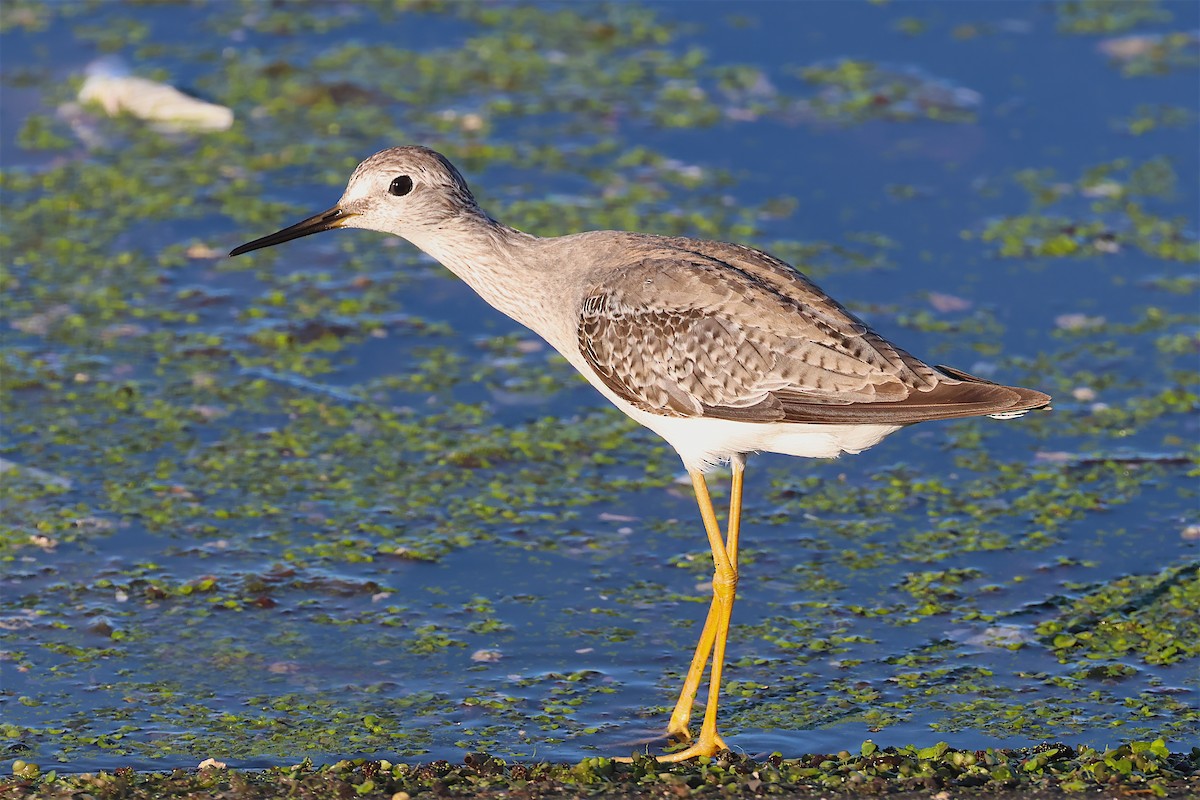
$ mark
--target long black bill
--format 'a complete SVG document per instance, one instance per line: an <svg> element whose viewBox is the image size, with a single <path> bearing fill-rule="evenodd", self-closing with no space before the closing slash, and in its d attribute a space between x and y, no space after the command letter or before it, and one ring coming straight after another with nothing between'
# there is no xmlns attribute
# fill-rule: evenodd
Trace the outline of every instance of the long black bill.
<svg viewBox="0 0 1200 800"><path fill-rule="evenodd" d="M228 254L232 257L313 234L340 227L348 216L341 208L336 207L311 217L274 233L239 246Z"/></svg>

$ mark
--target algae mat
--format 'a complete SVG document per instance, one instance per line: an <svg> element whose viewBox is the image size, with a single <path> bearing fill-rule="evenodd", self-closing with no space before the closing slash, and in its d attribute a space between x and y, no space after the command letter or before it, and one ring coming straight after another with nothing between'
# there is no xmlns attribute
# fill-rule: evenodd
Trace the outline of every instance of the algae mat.
<svg viewBox="0 0 1200 800"><path fill-rule="evenodd" d="M1200 740L1200 521L1197 517L1197 10L1187 3L544 5L437 3L13 3L0 16L5 114L0 119L3 464L0 730L7 762L63 772L192 767L209 756L244 769L363 757L416 764L485 751L511 763L629 753L659 731L703 615L710 565L679 464L665 446L612 411L556 357L402 242L364 233L336 233L230 261L228 248L330 204L359 159L391 143L420 142L450 154L495 216L539 235L611 227L752 242L796 263L880 330L922 357L1054 393L1055 412L1008 424L985 420L913 427L864 455L833 462L756 458L748 491L745 576L731 647L724 733L743 755L858 752L862 742L982 750L1060 741L1098 751L1136 743L1185 754ZM234 110L226 132L173 133L75 101L86 66L100 55L119 55L130 70Z"/></svg>
<svg viewBox="0 0 1200 800"><path fill-rule="evenodd" d="M1062 798L1100 787L1117 796L1193 797L1200 786L1200 748L1190 755L1170 754L1161 740L1128 744L1102 753L1058 744L1019 750L960 751L942 744L926 748L880 748L868 741L857 751L784 759L776 754L761 762L728 751L689 763L665 765L643 756L626 766L603 758L588 758L575 765L509 763L482 753L468 753L458 767L443 760L413 765L357 759L314 769L308 762L256 773L229 771L222 767L205 767L196 772L176 770L169 774L138 774L125 767L109 773L58 778L37 775L34 767L23 768L27 775L7 783L17 797L72 798L83 792L100 800L111 798L202 797L247 798L355 796L407 800L414 796L513 798L767 796L812 797L885 794L895 798L938 798L984 796L991 798Z"/></svg>

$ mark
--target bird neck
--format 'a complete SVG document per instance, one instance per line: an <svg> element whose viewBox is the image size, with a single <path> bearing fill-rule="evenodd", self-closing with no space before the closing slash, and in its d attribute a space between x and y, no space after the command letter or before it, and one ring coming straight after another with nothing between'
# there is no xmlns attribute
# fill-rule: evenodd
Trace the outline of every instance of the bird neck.
<svg viewBox="0 0 1200 800"><path fill-rule="evenodd" d="M529 318L531 296L548 287L544 273L550 265L539 265L539 260L532 256L540 238L499 223L476 208L451 217L433 229L407 237L415 245L459 277L487 302L510 317L540 333L538 322Z"/></svg>

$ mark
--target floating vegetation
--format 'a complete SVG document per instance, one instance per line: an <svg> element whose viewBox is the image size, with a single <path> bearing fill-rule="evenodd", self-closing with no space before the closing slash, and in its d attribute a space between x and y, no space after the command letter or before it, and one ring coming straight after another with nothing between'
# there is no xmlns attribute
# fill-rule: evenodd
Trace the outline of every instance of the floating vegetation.
<svg viewBox="0 0 1200 800"><path fill-rule="evenodd" d="M1131 246L1150 256L1171 261L1200 262L1200 242L1187 219L1161 217L1151 209L1155 199L1171 199L1178 179L1169 160L1158 157L1135 166L1128 158L1090 168L1079 180L1070 183L1055 181L1052 172L1031 170L1018 173L1015 178L1029 194L1037 212L990 220L981 232L964 231L964 239L977 238L994 245L1000 257L1093 258L1120 252ZM1073 214L1053 213L1061 209L1070 209ZM1086 206L1081 200L1092 200Z"/></svg>
<svg viewBox="0 0 1200 800"><path fill-rule="evenodd" d="M1124 34L1130 24L1193 25L1181 5L1066 4L1050 10L1105 39L1062 70L1101 89L1063 97L1012 52L1060 53L1061 35L1036 22L1043 6L1007 6L952 29L902 8L867 8L846 28L808 28L733 61L728 26L672 20L673 7L414 3L169 5L142 15L120 5L9 1L2 16L7 135L0 181L0 564L0 662L8 796L234 791L379 795L514 785L654 793L807 787L873 788L1083 786L1181 789L1187 755L1159 753L1197 738L1195 596L1197 351L1194 158L1175 147L1196 125L1182 100L1195 43L1176 33ZM748 242L795 263L907 347L993 378L1052 391L1057 409L1014 425L977 421L914 428L865 455L836 462L763 461L746 519L744 584L728 665L731 745L768 752L797 730L795 751L877 736L927 745L784 760L735 756L679 769L578 759L623 750L643 729L638 710L667 703L703 617L712 573L690 495L666 446L605 405L553 351L486 308L437 266L394 239L344 235L229 261L228 246L331 201L363 154L404 140L450 153L499 219L543 235L607 226ZM228 131L160 134L131 118L73 106L92 52L118 52L137 73L235 110ZM1005 95L993 111L962 80L861 58L863 23L894 44L997 52L1011 73L987 76ZM261 775L220 769L152 776L143 770L194 765L207 759L290 766ZM1103 59L1158 76L1126 106ZM1022 744L1041 739L1091 743L1099 750L975 751L963 742ZM1076 114L1087 133L1063 152L1058 125ZM372 754L411 766L355 759L318 770L300 762ZM471 767L414 762L485 749ZM798 51L833 59L790 70ZM965 749L928 749L934 734Z"/></svg>
<svg viewBox="0 0 1200 800"><path fill-rule="evenodd" d="M881 747L868 740L855 750L785 759L775 753L762 761L727 751L689 764L664 765L646 756L628 765L603 758L588 758L576 764L510 762L479 752L468 753L460 766L443 760L417 764L355 759L319 767L307 762L260 772L233 770L214 760L194 772L146 773L124 768L108 773L60 776L23 760L15 763L13 777L4 783L14 797L69 798L84 793L99 800L221 794L236 798L359 796L373 798L403 798L431 793L451 797L511 796L540 798L702 796L711 794L820 796L832 791L869 794L952 791L958 796L1022 795L1103 790L1162 796L1183 796L1195 790L1200 774L1200 751L1172 753L1163 740L1133 742L1107 751L1052 743L1025 749L958 750L941 743L927 747Z"/></svg>
<svg viewBox="0 0 1200 800"><path fill-rule="evenodd" d="M1159 575L1121 578L1078 598L1063 609L1063 615L1038 626L1037 633L1047 638L1060 659L1084 658L1093 664L1101 660L1125 658L1135 655L1148 664L1168 664L1200 655L1200 617L1194 612L1200 605L1200 563L1167 569Z"/></svg>
<svg viewBox="0 0 1200 800"><path fill-rule="evenodd" d="M1059 31L1076 34L1100 34L1120 32L1142 25L1171 22L1172 13L1157 0L1067 0L1054 5L1058 18Z"/></svg>
<svg viewBox="0 0 1200 800"><path fill-rule="evenodd" d="M1138 105L1132 116L1114 121L1113 125L1115 129L1136 136L1166 129L1194 127L1197 121L1197 115L1194 110L1180 106L1156 105Z"/></svg>
<svg viewBox="0 0 1200 800"><path fill-rule="evenodd" d="M1127 77L1141 77L1167 74L1173 70L1195 70L1200 64L1200 32L1177 32L1161 35L1138 35L1102 40L1097 47L1116 63L1120 64L1122 74Z"/></svg>
<svg viewBox="0 0 1200 800"><path fill-rule="evenodd" d="M894 68L859 60L845 59L839 61L815 64L797 70L798 77L822 89L816 97L797 106L798 110L820 119L843 123L857 123L873 119L900 121L922 119L954 123L972 123L983 99L978 92L931 77L914 68Z"/></svg>

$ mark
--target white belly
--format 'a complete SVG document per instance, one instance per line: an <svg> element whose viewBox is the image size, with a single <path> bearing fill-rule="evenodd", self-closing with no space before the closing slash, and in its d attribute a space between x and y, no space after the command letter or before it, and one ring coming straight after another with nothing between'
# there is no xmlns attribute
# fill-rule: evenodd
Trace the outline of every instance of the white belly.
<svg viewBox="0 0 1200 800"><path fill-rule="evenodd" d="M843 453L858 453L878 443L885 437L902 427L897 425L859 425L784 423L758 423L706 418L663 417L644 412L624 404L623 411L664 438L678 453L688 469L706 470L734 456L758 452L771 452L810 458L834 458Z"/></svg>
<svg viewBox="0 0 1200 800"><path fill-rule="evenodd" d="M615 394L596 375L576 349L560 348L559 352L603 395L625 414L665 439L678 453L687 469L705 471L736 456L759 452L771 452L810 458L834 458L843 453L858 453L874 445L903 426L889 425L779 423L758 423L699 417L666 417L642 411Z"/></svg>

